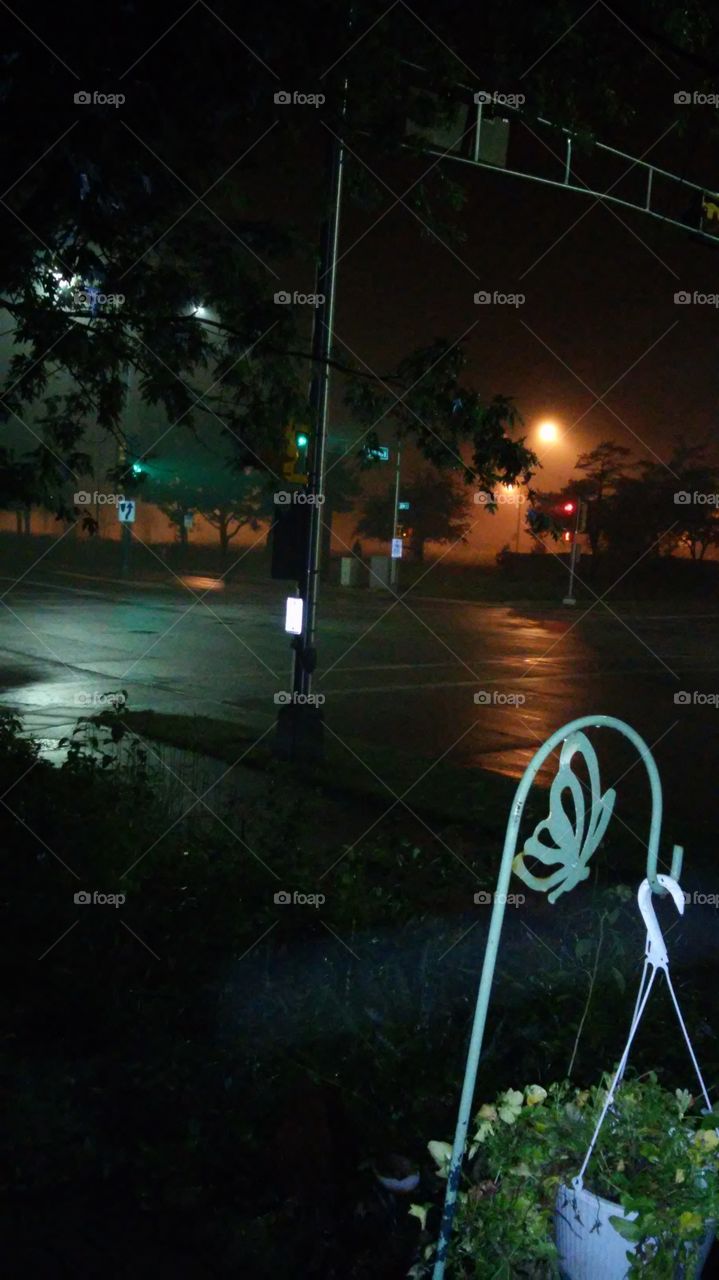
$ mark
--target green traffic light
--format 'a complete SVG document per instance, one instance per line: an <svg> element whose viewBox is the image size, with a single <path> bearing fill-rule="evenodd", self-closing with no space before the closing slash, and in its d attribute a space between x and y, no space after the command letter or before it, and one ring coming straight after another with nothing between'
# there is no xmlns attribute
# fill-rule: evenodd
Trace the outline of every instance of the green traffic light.
<svg viewBox="0 0 719 1280"><path fill-rule="evenodd" d="M309 436L305 433L298 433L296 437L296 444L299 449L303 449L307 447L309 442Z"/></svg>
<svg viewBox="0 0 719 1280"><path fill-rule="evenodd" d="M143 473L143 468L141 464L137 462L133 463L131 468L133 475L138 476Z"/></svg>

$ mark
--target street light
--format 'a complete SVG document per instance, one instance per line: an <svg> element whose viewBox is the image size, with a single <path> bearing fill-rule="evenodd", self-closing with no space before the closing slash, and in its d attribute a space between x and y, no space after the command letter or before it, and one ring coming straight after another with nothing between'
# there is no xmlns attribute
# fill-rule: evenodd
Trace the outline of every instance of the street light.
<svg viewBox="0 0 719 1280"><path fill-rule="evenodd" d="M555 443L558 441L560 434L558 425L552 420L545 420L538 426L538 438L545 443Z"/></svg>

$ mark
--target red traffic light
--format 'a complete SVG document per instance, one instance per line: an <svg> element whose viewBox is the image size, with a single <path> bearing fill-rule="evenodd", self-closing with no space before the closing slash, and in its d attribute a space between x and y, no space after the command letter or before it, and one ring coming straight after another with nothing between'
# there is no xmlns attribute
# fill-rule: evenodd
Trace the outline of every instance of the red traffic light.
<svg viewBox="0 0 719 1280"><path fill-rule="evenodd" d="M571 501L566 501L562 506L562 511L566 514L572 514L576 510L576 506L575 502Z"/></svg>

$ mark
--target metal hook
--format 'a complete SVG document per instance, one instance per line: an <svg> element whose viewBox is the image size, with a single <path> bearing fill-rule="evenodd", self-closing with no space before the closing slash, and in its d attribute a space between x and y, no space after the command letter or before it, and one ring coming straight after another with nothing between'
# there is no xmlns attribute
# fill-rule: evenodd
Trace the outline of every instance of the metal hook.
<svg viewBox="0 0 719 1280"><path fill-rule="evenodd" d="M661 930L656 916L652 900L653 895L649 879L645 879L638 890L638 905L647 930L646 959L654 968L660 967L667 970L668 966L668 954ZM684 893L676 880L669 876L659 873L656 878L662 887L670 893L680 914L684 914L685 902Z"/></svg>

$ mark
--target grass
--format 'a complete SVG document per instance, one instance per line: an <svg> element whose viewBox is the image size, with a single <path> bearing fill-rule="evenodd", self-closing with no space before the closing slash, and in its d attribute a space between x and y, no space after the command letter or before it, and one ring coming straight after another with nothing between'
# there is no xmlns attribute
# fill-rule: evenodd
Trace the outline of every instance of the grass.
<svg viewBox="0 0 719 1280"><path fill-rule="evenodd" d="M106 712L96 748L90 731L62 769L36 759L13 717L0 719L0 787L13 803L0 809L0 836L8 865L2 917L5 950L14 976L7 993L13 1016L0 1058L12 1081L12 1101L0 1143L11 1203L0 1218L10 1273L44 1276L106 1274L108 1255L117 1277L342 1277L353 1280L400 1280L416 1257L418 1232L405 1199L383 1193L373 1171L395 1152L421 1171L418 1202L438 1202L441 1193L425 1148L429 1139L451 1136L489 914L473 901L473 890L493 883L500 851L493 835L480 862L489 820L507 820L498 777L456 772L455 793L433 799L468 832L465 845L455 843L449 818L437 819L438 838L410 836L413 820L402 807L347 849L348 827L388 800L346 790L329 806L325 786L266 755L247 755L267 784L248 795L239 770L234 792L216 818L198 806L180 823L136 749L122 765L111 736L126 720L148 738L229 760L247 746L249 727L209 719ZM633 894L625 902L599 885L608 864L603 850L592 880L554 908L538 893L520 910L508 911L479 1084L480 1099L528 1079L547 1082L566 1071L580 1022L584 1024L574 1072L578 1083L593 1083L614 1053L630 1015L644 938ZM672 1013L661 993L637 1048L637 1068L678 1066L677 1083L691 1083L684 1045L665 1031ZM710 1022L714 979L708 970L690 984L679 966L686 1012L712 1087L719 1064ZM124 891L121 909L74 904L76 890ZM322 907L276 904L276 890L310 892L319 888L327 895ZM597 924L602 909L613 912L598 963ZM334 789L352 784L333 758L326 770ZM468 856L464 866L446 851L449 841ZM409 798L427 804L425 783ZM487 821L472 816L473 793ZM478 886L469 862L483 871Z"/></svg>
<svg viewBox="0 0 719 1280"><path fill-rule="evenodd" d="M470 826L479 822L485 830L502 831L516 789L517 781L486 770L460 768L442 761L432 767L433 762L411 753L348 739L345 747L330 735L326 735L324 764L307 765L299 769L284 765L273 755L270 734L256 746L257 732L249 726L203 716L182 715L140 710L123 712L123 722L142 738L223 761L231 766L240 761L243 767L294 776L299 782L319 787L329 795L359 802L367 799L388 804L407 793L407 805L426 818Z"/></svg>

